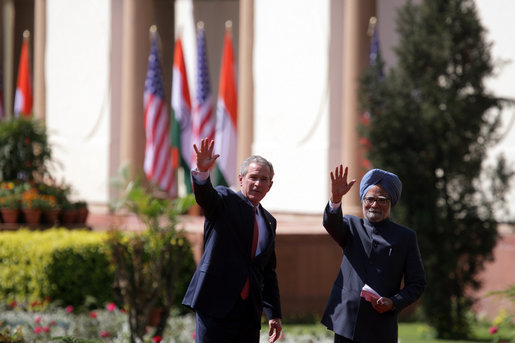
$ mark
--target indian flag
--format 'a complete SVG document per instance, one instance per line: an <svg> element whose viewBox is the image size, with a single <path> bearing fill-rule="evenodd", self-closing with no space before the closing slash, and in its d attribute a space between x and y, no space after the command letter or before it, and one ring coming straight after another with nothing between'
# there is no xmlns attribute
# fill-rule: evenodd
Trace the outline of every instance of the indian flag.
<svg viewBox="0 0 515 343"><path fill-rule="evenodd" d="M179 36L175 42L174 55L172 88L171 93L171 104L173 113L172 118L172 135L171 139L172 143L172 154L176 156L175 163L178 164L178 156L180 151L180 165L183 169L184 173L184 181L186 185L186 189L187 193L191 193L191 186L190 171L195 162L193 150L191 113L192 108L183 51L182 42Z"/></svg>
<svg viewBox="0 0 515 343"><path fill-rule="evenodd" d="M219 86L216 116L216 136L214 151L221 156L217 161L219 171L218 176L222 179L216 184L224 184L228 186L232 186L237 184L236 174L237 170L237 102L236 81L234 67L234 60L230 26L226 30L225 34L221 68Z"/></svg>

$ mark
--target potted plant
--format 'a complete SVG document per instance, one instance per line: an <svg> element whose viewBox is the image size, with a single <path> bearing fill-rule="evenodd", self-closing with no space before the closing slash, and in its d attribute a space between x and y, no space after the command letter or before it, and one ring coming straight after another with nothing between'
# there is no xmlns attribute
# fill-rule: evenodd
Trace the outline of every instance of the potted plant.
<svg viewBox="0 0 515 343"><path fill-rule="evenodd" d="M73 202L70 201L66 199L61 205L61 211L60 216L62 225L67 225L74 224L76 221L77 214L77 210Z"/></svg>
<svg viewBox="0 0 515 343"><path fill-rule="evenodd" d="M85 224L87 220L87 218L89 214L88 206L86 201L78 201L74 204L77 211L76 220L77 224Z"/></svg>
<svg viewBox="0 0 515 343"><path fill-rule="evenodd" d="M15 184L12 182L2 182L0 185L0 211L4 223L17 223L18 218L19 214L20 204L20 194L17 193Z"/></svg>
<svg viewBox="0 0 515 343"><path fill-rule="evenodd" d="M40 194L41 201L43 213L42 214L44 223L50 224L54 225L58 223L60 208L54 195L48 195Z"/></svg>
<svg viewBox="0 0 515 343"><path fill-rule="evenodd" d="M40 223L40 221L43 210L46 206L45 199L41 198L40 194L37 192L36 188L30 188L22 193L21 200L21 208L25 218L25 222L32 225Z"/></svg>

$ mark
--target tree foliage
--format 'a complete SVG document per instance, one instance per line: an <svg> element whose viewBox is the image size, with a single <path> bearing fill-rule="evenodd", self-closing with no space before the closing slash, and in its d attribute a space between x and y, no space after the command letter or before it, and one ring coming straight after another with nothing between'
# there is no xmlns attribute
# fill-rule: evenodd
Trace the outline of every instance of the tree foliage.
<svg viewBox="0 0 515 343"><path fill-rule="evenodd" d="M193 195L188 195L182 198L170 199L165 197L150 185L143 186L140 177L133 181L129 177L129 166L121 168L118 178L113 180L113 185L122 192L121 196L110 203L111 210L132 213L145 225L145 231L128 233L114 230L110 233L109 245L115 267L115 290L128 310L129 327L131 334L131 342L141 341L146 333L152 319L153 310L162 310L153 336L162 336L172 307L178 303L177 294L184 295L189 280L195 269L191 246L183 233L178 227L180 216L195 203Z"/></svg>
<svg viewBox="0 0 515 343"><path fill-rule="evenodd" d="M46 129L43 123L37 119L24 117L7 119L0 121L0 180L7 181L21 180L26 181L41 180L48 172L47 168L52 156L50 146L48 142Z"/></svg>
<svg viewBox="0 0 515 343"><path fill-rule="evenodd" d="M512 173L503 156L498 156L497 165L487 169L485 162L488 149L499 141L500 110L510 102L490 94L484 86L485 78L493 75L493 64L490 54L490 44L485 41L485 29L480 25L473 0L423 0L419 6L409 2L399 9L397 27L400 41L396 49L397 65L388 71L383 79L376 76L383 65L381 58L365 72L361 80L360 102L370 113L370 121L361 128L361 134L369 141L368 156L373 166L395 172L403 182L403 193L401 201L392 212L397 220L415 229L418 233L420 247L426 270L428 286L422 300L428 320L436 328L439 338L463 338L468 336L469 330L466 315L473 302L469 291L480 286L478 274L492 257L492 252L498 238L494 210L502 206Z"/></svg>

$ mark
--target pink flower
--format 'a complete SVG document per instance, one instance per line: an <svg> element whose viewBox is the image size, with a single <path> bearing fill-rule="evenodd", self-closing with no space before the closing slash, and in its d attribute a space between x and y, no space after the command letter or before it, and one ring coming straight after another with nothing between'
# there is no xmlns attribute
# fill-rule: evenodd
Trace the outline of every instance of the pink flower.
<svg viewBox="0 0 515 343"><path fill-rule="evenodd" d="M74 311L74 307L72 305L68 305L65 309L66 313L72 313Z"/></svg>
<svg viewBox="0 0 515 343"><path fill-rule="evenodd" d="M97 313L95 311L91 311L89 315L91 319L92 318L97 318Z"/></svg>
<svg viewBox="0 0 515 343"><path fill-rule="evenodd" d="M42 331L45 332L49 332L50 331L50 327L48 326L44 326L46 327L42 327Z"/></svg>
<svg viewBox="0 0 515 343"><path fill-rule="evenodd" d="M152 340L154 343L158 343L161 342L162 338L161 336L154 336L152 339Z"/></svg>
<svg viewBox="0 0 515 343"><path fill-rule="evenodd" d="M106 307L109 312L113 312L116 308L116 305L115 304L111 302L111 303L108 304L107 307Z"/></svg>
<svg viewBox="0 0 515 343"><path fill-rule="evenodd" d="M498 329L498 327L496 326L492 326L489 331L490 334L493 334L497 333Z"/></svg>
<svg viewBox="0 0 515 343"><path fill-rule="evenodd" d="M110 335L111 334L107 331L106 331L103 330L99 332L100 337L105 338L109 337Z"/></svg>
<svg viewBox="0 0 515 343"><path fill-rule="evenodd" d="M41 321L41 316L37 316L35 319L36 324L37 323L40 323Z"/></svg>
<svg viewBox="0 0 515 343"><path fill-rule="evenodd" d="M36 334L38 334L42 332L43 328L40 326L36 326L38 327L34 328L33 332Z"/></svg>

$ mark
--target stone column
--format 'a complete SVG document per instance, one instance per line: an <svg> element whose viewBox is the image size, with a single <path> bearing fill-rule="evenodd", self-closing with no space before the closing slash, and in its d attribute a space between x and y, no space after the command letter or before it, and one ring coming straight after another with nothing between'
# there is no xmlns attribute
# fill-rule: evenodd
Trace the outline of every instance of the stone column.
<svg viewBox="0 0 515 343"><path fill-rule="evenodd" d="M375 15L375 0L346 0L344 5L343 70L343 95L342 108L343 112L342 129L343 141L341 162L349 166L349 179L356 178L357 184L343 199L343 209L346 214L362 215L359 193L359 183L364 172L363 163L363 150L359 142L359 136L357 130L361 115L358 99L359 78L362 71L368 64L368 58L370 42L367 32L370 17Z"/></svg>
<svg viewBox="0 0 515 343"><path fill-rule="evenodd" d="M35 117L44 121L46 117L46 100L45 77L45 57L46 35L46 0L38 0L34 2L35 10L35 16L34 20L35 24L34 35L34 69L33 73L34 77L33 88L33 95L34 99L33 112Z"/></svg>
<svg viewBox="0 0 515 343"><path fill-rule="evenodd" d="M14 101L14 72L15 68L14 63L14 38L15 16L15 9L14 0L3 0L3 15L2 20L4 40L3 41L3 89L4 111L6 117L13 117Z"/></svg>
<svg viewBox="0 0 515 343"><path fill-rule="evenodd" d="M143 170L144 148L145 140L143 123L144 117L143 99L144 85L148 63L148 57L150 49L150 38L149 29L152 23L153 1L125 0L123 4L123 15L122 24L123 28L122 49L122 66L121 117L121 138L120 159L121 163L130 163L132 177Z"/></svg>
<svg viewBox="0 0 515 343"><path fill-rule="evenodd" d="M253 133L254 127L253 123L254 119L254 90L253 67L254 21L254 0L248 0L244 1L240 1L240 16L238 60L239 61L238 80L239 89L238 90L238 126L237 130L238 138L238 153L237 158L238 168L245 159L252 154Z"/></svg>

